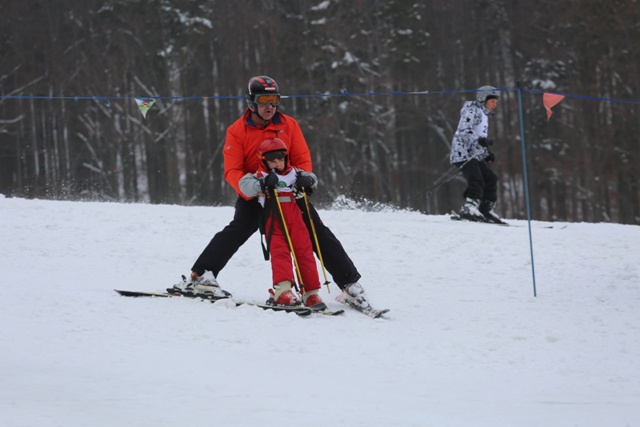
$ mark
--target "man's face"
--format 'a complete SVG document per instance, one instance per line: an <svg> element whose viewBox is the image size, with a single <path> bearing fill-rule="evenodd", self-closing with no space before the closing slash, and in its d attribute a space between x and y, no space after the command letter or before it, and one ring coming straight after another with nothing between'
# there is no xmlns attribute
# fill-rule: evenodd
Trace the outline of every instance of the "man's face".
<svg viewBox="0 0 640 427"><path fill-rule="evenodd" d="M497 108L498 100L494 98L493 98L486 100L485 106L488 110L493 111Z"/></svg>
<svg viewBox="0 0 640 427"><path fill-rule="evenodd" d="M266 105L262 105L258 104L257 107L258 114L265 120L268 121L275 115L277 108L270 103Z"/></svg>

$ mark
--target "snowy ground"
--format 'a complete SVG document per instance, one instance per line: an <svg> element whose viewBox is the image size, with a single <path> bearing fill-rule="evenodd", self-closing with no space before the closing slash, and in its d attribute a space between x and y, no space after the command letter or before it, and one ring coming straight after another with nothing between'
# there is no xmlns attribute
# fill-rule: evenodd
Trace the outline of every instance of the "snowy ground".
<svg viewBox="0 0 640 427"><path fill-rule="evenodd" d="M373 320L351 310L341 317L300 318L294 315L183 299L133 299L118 296L112 289L161 290L187 272L212 235L230 221L233 208L219 208L60 202L4 198L0 195L2 285L0 289L0 426L348 426L640 426L640 227L629 225L533 222L532 227L537 293L534 298L527 222L511 221L513 228L455 222L446 217L403 212L322 211L321 216L339 237L363 275L362 283L375 307L392 309L387 320ZM218 278L223 286L243 300L265 301L271 273L255 235L236 255ZM336 285L321 296L335 309Z"/></svg>

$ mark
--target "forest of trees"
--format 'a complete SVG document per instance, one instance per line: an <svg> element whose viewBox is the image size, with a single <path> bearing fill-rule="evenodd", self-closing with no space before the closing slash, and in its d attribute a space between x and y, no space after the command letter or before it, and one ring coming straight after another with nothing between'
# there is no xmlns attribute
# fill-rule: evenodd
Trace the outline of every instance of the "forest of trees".
<svg viewBox="0 0 640 427"><path fill-rule="evenodd" d="M498 211L507 218L526 218L521 124L524 130L532 219L640 224L640 0L474 0L421 2L404 0L33 0L0 2L0 194L10 197L229 206L236 197L223 178L222 151L226 127L241 115L246 105L243 95L250 76L268 74L279 83L284 99L280 110L297 118L310 146L321 188L312 197L321 208L341 194L366 206L388 205L442 215L461 206L464 183L459 175L428 198L425 190L449 171L449 147L463 101L474 98L474 89L487 84L500 88L502 96L490 129L496 161L492 166L500 178ZM567 94L548 121L542 102L542 91ZM156 98L156 103L144 119L134 98ZM518 94L522 102L522 122L518 106Z"/></svg>

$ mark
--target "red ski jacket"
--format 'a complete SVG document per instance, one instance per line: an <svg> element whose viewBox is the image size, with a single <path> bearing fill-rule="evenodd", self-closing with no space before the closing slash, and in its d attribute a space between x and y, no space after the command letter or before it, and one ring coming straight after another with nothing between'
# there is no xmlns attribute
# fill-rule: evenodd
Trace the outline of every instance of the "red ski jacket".
<svg viewBox="0 0 640 427"><path fill-rule="evenodd" d="M240 179L248 173L254 173L261 168L261 162L257 155L259 144L266 139L276 137L284 141L288 149L289 163L305 171L312 172L312 163L309 148L298 123L295 119L287 115L277 112L268 125L264 128L257 127L251 118L251 111L247 109L245 114L228 127L223 153L224 159L224 178L236 191L242 198L249 199L240 191L239 184Z"/></svg>

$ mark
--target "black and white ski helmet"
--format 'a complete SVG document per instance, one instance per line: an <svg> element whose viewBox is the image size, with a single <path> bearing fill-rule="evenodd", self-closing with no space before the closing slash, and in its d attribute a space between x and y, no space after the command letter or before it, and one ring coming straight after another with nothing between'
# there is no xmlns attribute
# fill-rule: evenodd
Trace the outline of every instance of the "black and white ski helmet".
<svg viewBox="0 0 640 427"><path fill-rule="evenodd" d="M479 88L476 93L476 100L479 102L484 104L488 99L493 98L500 99L499 91L493 86L486 85Z"/></svg>

